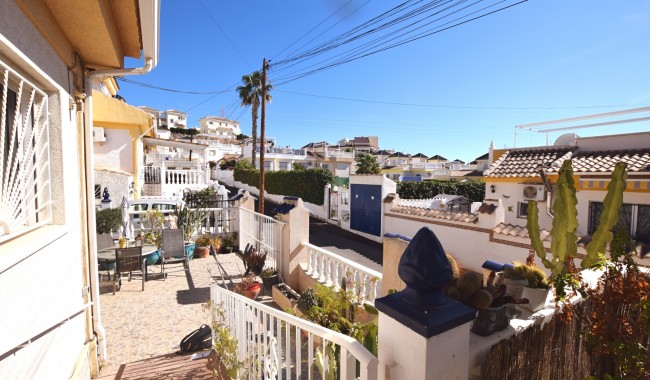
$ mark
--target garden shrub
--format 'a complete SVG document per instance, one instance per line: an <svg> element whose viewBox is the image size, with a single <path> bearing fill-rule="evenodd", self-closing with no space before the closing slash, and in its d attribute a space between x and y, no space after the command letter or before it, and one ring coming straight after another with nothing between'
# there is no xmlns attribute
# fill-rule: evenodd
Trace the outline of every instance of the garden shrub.
<svg viewBox="0 0 650 380"><path fill-rule="evenodd" d="M299 197L304 201L319 205L324 205L324 187L333 181L333 175L329 170L320 168L315 169L291 171L275 171L265 172L265 190L270 194ZM234 179L250 186L259 187L260 178L260 174L259 170L242 169L237 167L234 173Z"/></svg>
<svg viewBox="0 0 650 380"><path fill-rule="evenodd" d="M446 194L463 196L472 202L482 202L485 194L485 183L481 182L461 182L449 180L432 180L434 181L412 182L399 182L397 185L397 191L401 199L428 199L440 194Z"/></svg>

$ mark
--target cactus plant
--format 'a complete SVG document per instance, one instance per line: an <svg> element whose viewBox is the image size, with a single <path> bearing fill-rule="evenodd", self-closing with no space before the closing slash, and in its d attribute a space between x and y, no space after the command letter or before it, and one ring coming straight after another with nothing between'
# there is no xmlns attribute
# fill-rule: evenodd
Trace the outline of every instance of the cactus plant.
<svg viewBox="0 0 650 380"><path fill-rule="evenodd" d="M528 207L527 226L532 246L546 268L550 270L554 276L567 274L577 253L576 234L577 224L577 201L571 161L566 159L560 169L557 184L557 196L553 206L554 217L551 232L551 259L547 258L546 251L540 237L538 219L539 211L536 201L529 201ZM593 266L604 252L606 245L613 239L611 230L617 222L619 210L622 204L623 193L627 176L625 163L619 162L615 166L604 202L604 209L599 221L599 225L590 242L586 247L587 253L581 264L583 269Z"/></svg>

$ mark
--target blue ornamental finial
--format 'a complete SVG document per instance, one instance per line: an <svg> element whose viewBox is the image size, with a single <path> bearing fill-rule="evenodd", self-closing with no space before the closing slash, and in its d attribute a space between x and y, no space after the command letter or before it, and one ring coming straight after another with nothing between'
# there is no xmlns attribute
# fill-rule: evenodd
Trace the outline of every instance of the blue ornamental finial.
<svg viewBox="0 0 650 380"><path fill-rule="evenodd" d="M403 300L420 308L427 309L445 304L447 298L443 292L443 288L451 282L453 278L452 270L443 248L440 242L431 229L424 227L418 231L409 244L401 257L398 268L398 274L407 286L400 294Z"/></svg>

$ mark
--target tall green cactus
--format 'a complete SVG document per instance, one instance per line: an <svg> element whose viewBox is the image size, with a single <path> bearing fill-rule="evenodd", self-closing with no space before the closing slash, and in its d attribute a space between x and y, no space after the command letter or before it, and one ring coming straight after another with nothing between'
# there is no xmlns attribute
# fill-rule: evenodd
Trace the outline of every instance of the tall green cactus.
<svg viewBox="0 0 650 380"><path fill-rule="evenodd" d="M546 251L540 237L538 220L539 212L536 201L529 201L528 207L527 226L532 246L546 268L556 275L568 273L567 260L576 257L577 253L576 237L577 221L577 200L573 177L572 164L570 160L566 160L560 169L557 183L558 191L553 207L554 217L551 232L551 259L547 258ZM605 247L611 240L613 236L611 230L617 222L618 214L622 202L626 176L626 163L618 162L615 166L604 202L604 210L601 216L598 228L591 241L587 246L587 254L582 263L582 268L588 268L598 261L599 254L604 253Z"/></svg>
<svg viewBox="0 0 650 380"><path fill-rule="evenodd" d="M616 224L618 220L619 211L622 205L623 199L623 193L626 188L627 171L626 170L627 164L621 161L615 165L615 168L612 174L612 179L608 185L608 191L603 203L604 208L600 218L599 224L589 243L586 247L587 255L583 260L581 265L583 269L591 266L598 260L599 254L604 253L606 246L613 238L612 230Z"/></svg>

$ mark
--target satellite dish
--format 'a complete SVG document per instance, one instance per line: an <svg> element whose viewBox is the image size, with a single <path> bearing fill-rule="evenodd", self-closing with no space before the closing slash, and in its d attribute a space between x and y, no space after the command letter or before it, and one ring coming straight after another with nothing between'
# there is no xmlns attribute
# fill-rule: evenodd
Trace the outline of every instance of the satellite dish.
<svg viewBox="0 0 650 380"><path fill-rule="evenodd" d="M576 139L578 136L577 137L575 133L567 133L560 136L555 140L554 145L555 146L575 146L576 144Z"/></svg>

